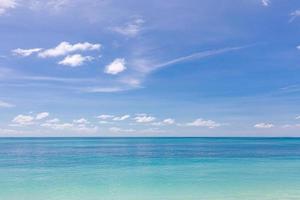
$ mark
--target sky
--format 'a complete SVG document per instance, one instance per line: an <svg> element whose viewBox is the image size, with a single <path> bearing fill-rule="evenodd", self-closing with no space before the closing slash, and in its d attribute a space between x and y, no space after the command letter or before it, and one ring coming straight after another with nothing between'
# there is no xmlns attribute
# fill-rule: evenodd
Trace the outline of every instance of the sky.
<svg viewBox="0 0 300 200"><path fill-rule="evenodd" d="M215 137L232 136L293 137L300 136L300 2L296 0L171 0L164 1L114 0L0 0L0 137L35 136L42 137L77 136L98 137L133 136L207 136Z"/></svg>

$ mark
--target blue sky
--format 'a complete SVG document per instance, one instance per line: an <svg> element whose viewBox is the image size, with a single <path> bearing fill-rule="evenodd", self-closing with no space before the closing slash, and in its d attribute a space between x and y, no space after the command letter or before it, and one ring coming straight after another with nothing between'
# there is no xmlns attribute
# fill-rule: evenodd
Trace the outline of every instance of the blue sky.
<svg viewBox="0 0 300 200"><path fill-rule="evenodd" d="M300 2L296 0L283 1L277 0L212 0L208 1L192 0L185 1L175 0L170 1L104 0L0 0L0 136L245 136L300 136L300 46Z"/></svg>

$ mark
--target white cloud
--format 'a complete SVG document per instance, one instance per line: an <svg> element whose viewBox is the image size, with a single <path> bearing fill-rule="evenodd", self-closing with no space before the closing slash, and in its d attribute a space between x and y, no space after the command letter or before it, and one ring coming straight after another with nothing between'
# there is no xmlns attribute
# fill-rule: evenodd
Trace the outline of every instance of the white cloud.
<svg viewBox="0 0 300 200"><path fill-rule="evenodd" d="M80 124L89 124L90 123L87 119L83 118L79 118L81 119L73 120L73 123Z"/></svg>
<svg viewBox="0 0 300 200"><path fill-rule="evenodd" d="M219 127L222 125L212 120L205 120L200 118L198 119L197 119L194 121L190 123L185 124L188 126L203 127L214 128Z"/></svg>
<svg viewBox="0 0 300 200"><path fill-rule="evenodd" d="M3 101L0 100L0 108L9 108L14 107L16 106L12 104L7 102Z"/></svg>
<svg viewBox="0 0 300 200"><path fill-rule="evenodd" d="M12 53L15 55L26 57L32 55L34 53L40 52L42 50L41 48L25 49L18 48L13 50L12 49Z"/></svg>
<svg viewBox="0 0 300 200"><path fill-rule="evenodd" d="M19 125L30 125L34 123L34 117L27 115L19 115L17 116L11 121L15 124L12 124L12 126Z"/></svg>
<svg viewBox="0 0 300 200"><path fill-rule="evenodd" d="M126 133L135 132L135 130L133 129L124 129L117 127L113 127L109 128L109 131L117 133L123 133L121 132Z"/></svg>
<svg viewBox="0 0 300 200"><path fill-rule="evenodd" d="M102 47L101 46L100 44L92 44L87 42L81 43L77 43L73 45L67 42L61 42L59 45L54 48L45 50L39 53L38 55L43 58L49 57L53 57L62 56L66 55L66 54L78 51L85 51L98 50Z"/></svg>
<svg viewBox="0 0 300 200"><path fill-rule="evenodd" d="M83 56L79 54L75 54L73 55L69 55L67 56L57 64L68 66L75 67L80 66L84 64L84 62L93 60L93 57L89 56Z"/></svg>
<svg viewBox="0 0 300 200"><path fill-rule="evenodd" d="M170 118L166 118L168 119L164 119L164 120L160 122L155 122L151 124L155 126L156 126L171 125L175 123L175 120Z"/></svg>
<svg viewBox="0 0 300 200"><path fill-rule="evenodd" d="M262 5L265 6L269 6L271 2L270 0L261 0Z"/></svg>
<svg viewBox="0 0 300 200"><path fill-rule="evenodd" d="M41 120L48 117L49 115L49 113L47 112L41 112L43 113L39 113L37 114L35 119L37 120Z"/></svg>
<svg viewBox="0 0 300 200"><path fill-rule="evenodd" d="M257 123L259 124L255 124L254 127L257 128L264 129L268 129L274 127L274 125L269 123Z"/></svg>
<svg viewBox="0 0 300 200"><path fill-rule="evenodd" d="M155 121L156 119L155 117L147 115L148 114L136 114L138 115L134 118L137 123L147 123Z"/></svg>
<svg viewBox="0 0 300 200"><path fill-rule="evenodd" d="M105 73L115 75L124 71L125 69L126 71L125 60L124 58L116 58L114 61L105 67L105 71L104 71Z"/></svg>
<svg viewBox="0 0 300 200"><path fill-rule="evenodd" d="M296 10L290 13L290 15L291 17L289 21L290 23L294 21L296 18L300 16L300 10Z"/></svg>
<svg viewBox="0 0 300 200"><path fill-rule="evenodd" d="M297 116L296 119L300 119L300 116Z"/></svg>
<svg viewBox="0 0 300 200"><path fill-rule="evenodd" d="M103 120L105 120L110 119L114 117L113 115L103 114L96 117L97 118Z"/></svg>
<svg viewBox="0 0 300 200"><path fill-rule="evenodd" d="M130 118L130 115L125 115L118 117L114 117L113 120L116 121L122 121L127 119Z"/></svg>
<svg viewBox="0 0 300 200"><path fill-rule="evenodd" d="M57 130L63 130L72 128L74 125L71 123L44 123L40 125L43 127L45 127Z"/></svg>
<svg viewBox="0 0 300 200"><path fill-rule="evenodd" d="M137 36L142 29L142 25L143 25L145 21L144 20L140 18L137 18L132 21L125 24L124 26L114 27L112 30L118 33L129 37L133 37Z"/></svg>
<svg viewBox="0 0 300 200"><path fill-rule="evenodd" d="M114 87L95 87L91 88L87 88L83 90L84 92L93 93L112 93L124 91L128 90L128 88Z"/></svg>
<svg viewBox="0 0 300 200"><path fill-rule="evenodd" d="M53 119L47 120L46 123L57 123L61 121L57 118L55 118Z"/></svg>
<svg viewBox="0 0 300 200"><path fill-rule="evenodd" d="M163 120L163 123L169 125L176 123L175 122L175 120L170 118Z"/></svg>
<svg viewBox="0 0 300 200"><path fill-rule="evenodd" d="M8 9L12 9L16 7L17 5L17 4L16 0L0 0L0 15L4 14Z"/></svg>

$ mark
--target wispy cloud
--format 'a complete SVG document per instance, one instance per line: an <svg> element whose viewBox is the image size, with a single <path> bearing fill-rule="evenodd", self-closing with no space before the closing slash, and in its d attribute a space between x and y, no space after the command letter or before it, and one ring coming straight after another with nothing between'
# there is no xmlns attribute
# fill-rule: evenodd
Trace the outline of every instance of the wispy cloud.
<svg viewBox="0 0 300 200"><path fill-rule="evenodd" d="M3 101L0 100L0 108L9 108L14 107L16 106L12 104L7 102Z"/></svg>
<svg viewBox="0 0 300 200"><path fill-rule="evenodd" d="M0 3L0 15L4 14L8 9L12 9L16 7L17 5L17 1L15 0L1 0Z"/></svg>
<svg viewBox="0 0 300 200"><path fill-rule="evenodd" d="M241 46L239 47L231 47L220 49L211 50L194 53L190 55L176 58L172 60L155 65L154 68L155 69L163 67L165 67L179 63L193 60L205 58L211 56L222 54L228 52L244 49L245 48L249 46Z"/></svg>
<svg viewBox="0 0 300 200"><path fill-rule="evenodd" d="M137 18L136 18L122 26L119 26L112 28L112 30L118 33L129 37L133 37L137 36L142 29L142 25L143 25L145 21L141 18L139 17Z"/></svg>
<svg viewBox="0 0 300 200"><path fill-rule="evenodd" d="M272 128L275 126L273 124L269 123L257 123L259 124L255 124L254 127L256 128L263 129L267 129Z"/></svg>
<svg viewBox="0 0 300 200"><path fill-rule="evenodd" d="M271 3L271 1L269 0L261 0L262 5L265 6L269 6Z"/></svg>
<svg viewBox="0 0 300 200"><path fill-rule="evenodd" d="M291 16L289 22L289 23L293 22L296 18L300 16L300 10L296 10L292 12L291 11L290 16Z"/></svg>
<svg viewBox="0 0 300 200"><path fill-rule="evenodd" d="M15 55L17 55L25 57L32 55L34 53L40 52L42 49L42 48L24 49L19 48L12 50L12 53Z"/></svg>

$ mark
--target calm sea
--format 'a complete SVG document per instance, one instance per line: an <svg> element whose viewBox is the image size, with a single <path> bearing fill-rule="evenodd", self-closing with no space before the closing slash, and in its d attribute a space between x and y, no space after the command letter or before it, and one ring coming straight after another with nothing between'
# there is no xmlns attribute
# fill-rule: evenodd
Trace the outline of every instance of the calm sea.
<svg viewBox="0 0 300 200"><path fill-rule="evenodd" d="M0 143L0 200L300 200L300 139L276 138L157 138L1 138Z"/></svg>

